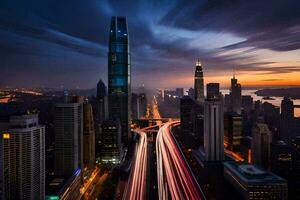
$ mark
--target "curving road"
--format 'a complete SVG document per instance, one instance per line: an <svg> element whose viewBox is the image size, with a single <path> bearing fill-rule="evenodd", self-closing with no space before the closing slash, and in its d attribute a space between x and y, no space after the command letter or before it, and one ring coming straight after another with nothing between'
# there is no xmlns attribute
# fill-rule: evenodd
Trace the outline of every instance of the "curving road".
<svg viewBox="0 0 300 200"><path fill-rule="evenodd" d="M135 161L130 174L128 182L126 186L124 195L123 196L123 200L145 199L146 197L146 180L147 158L147 137L146 133L141 130L137 129L136 128L135 132L140 135L139 142L136 144Z"/></svg>
<svg viewBox="0 0 300 200"><path fill-rule="evenodd" d="M194 177L188 165L171 132L171 127L178 125L181 122L177 121L169 122L162 126L159 131L157 136L156 143L157 165L158 189L159 200L177 199L184 200L192 200L205 199L202 192L200 187Z"/></svg>

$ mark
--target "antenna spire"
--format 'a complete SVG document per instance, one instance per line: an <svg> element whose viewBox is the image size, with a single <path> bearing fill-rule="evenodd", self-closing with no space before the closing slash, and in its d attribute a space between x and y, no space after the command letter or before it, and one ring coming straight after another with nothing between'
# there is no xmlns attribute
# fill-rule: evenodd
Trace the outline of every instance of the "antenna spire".
<svg viewBox="0 0 300 200"><path fill-rule="evenodd" d="M236 75L235 68L235 67L233 67L233 77L235 80L235 73Z"/></svg>
<svg viewBox="0 0 300 200"><path fill-rule="evenodd" d="M199 56L198 55L197 63L196 61L196 66L201 66L201 64Z"/></svg>

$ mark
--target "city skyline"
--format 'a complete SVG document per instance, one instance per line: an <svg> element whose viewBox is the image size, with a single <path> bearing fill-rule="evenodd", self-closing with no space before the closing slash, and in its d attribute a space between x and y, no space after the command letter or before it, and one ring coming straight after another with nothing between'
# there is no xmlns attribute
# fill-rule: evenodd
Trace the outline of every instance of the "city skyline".
<svg viewBox="0 0 300 200"><path fill-rule="evenodd" d="M205 84L217 80L221 83L221 87L229 87L228 77L230 77L234 68L241 84L245 87L252 87L300 85L296 77L300 75L299 68L299 22L300 18L299 11L300 3L292 0L272 2L272 7L269 2L253 1L249 2L237 1L233 2L225 1L192 1L186 4L180 1L142 2L137 3L112 1L90 2L79 1L71 3L67 1L61 2L45 1L41 2L33 0L29 2L2 1L0 8L0 30L2 46L0 56L2 63L2 69L0 87L11 86L38 87L92 88L101 77L106 83L107 65L107 44L109 21L111 15L126 15L129 21L130 33L135 39L132 43L132 80L134 88L144 83L147 87L171 88L176 86L187 87L193 86L193 67L198 56L201 60L205 76Z"/></svg>

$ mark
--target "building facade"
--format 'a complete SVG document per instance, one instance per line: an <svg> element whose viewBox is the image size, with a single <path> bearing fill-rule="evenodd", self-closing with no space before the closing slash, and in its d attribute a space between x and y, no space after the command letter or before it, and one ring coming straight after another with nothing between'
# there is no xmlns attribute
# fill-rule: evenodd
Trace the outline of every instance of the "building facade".
<svg viewBox="0 0 300 200"><path fill-rule="evenodd" d="M194 97L197 103L201 104L202 106L204 103L204 87L203 72L202 65L199 59L199 57L196 63L195 73L194 80Z"/></svg>
<svg viewBox="0 0 300 200"><path fill-rule="evenodd" d="M95 164L95 133L93 115L92 106L88 102L84 102L83 107L83 161L84 167L86 167L89 169L93 169Z"/></svg>
<svg viewBox="0 0 300 200"><path fill-rule="evenodd" d="M38 116L32 114L28 115L24 114L25 115L11 116L10 119L10 129L6 130L1 133L0 145L1 163L0 169L1 177L1 199L12 200L18 199L31 200L45 199L45 127L38 124Z"/></svg>
<svg viewBox="0 0 300 200"><path fill-rule="evenodd" d="M270 130L269 129L266 123L258 123L253 127L252 132L252 158L253 164L257 165L265 169L268 169L270 165L270 147L272 139Z"/></svg>
<svg viewBox="0 0 300 200"><path fill-rule="evenodd" d="M274 199L288 200L287 181L276 175L262 169L254 165L246 164L240 164L232 162L224 162L224 176L227 181L242 195L243 199L248 200Z"/></svg>
<svg viewBox="0 0 300 200"><path fill-rule="evenodd" d="M241 105L242 101L241 96L241 83L240 85L237 81L239 80L237 80L234 75L233 78L231 80L231 86L230 95L231 111L237 113L237 114L241 114Z"/></svg>
<svg viewBox="0 0 300 200"><path fill-rule="evenodd" d="M224 124L223 107L223 103L222 98L218 99L206 99L204 106L204 146L205 156L207 161L222 161L224 158Z"/></svg>
<svg viewBox="0 0 300 200"><path fill-rule="evenodd" d="M131 136L130 131L131 113L130 109L131 105L131 66L129 44L129 39L127 27L126 17L117 17L115 16L111 18L111 22L109 38L108 66L108 102L109 118L117 118L120 120L122 129L122 142L126 145L128 141Z"/></svg>
<svg viewBox="0 0 300 200"><path fill-rule="evenodd" d="M72 97L67 97L65 102L56 104L55 109L54 117L55 137L55 162L54 171L55 175L59 177L68 178L74 174L77 170L83 166L83 141L83 111L82 100L76 99L72 99Z"/></svg>
<svg viewBox="0 0 300 200"><path fill-rule="evenodd" d="M120 121L117 119L111 119L104 122L103 121L102 128L103 132L102 137L103 144L102 146L101 155L101 159L102 163L115 164L121 163L120 162L122 157L122 153L121 134L121 128Z"/></svg>

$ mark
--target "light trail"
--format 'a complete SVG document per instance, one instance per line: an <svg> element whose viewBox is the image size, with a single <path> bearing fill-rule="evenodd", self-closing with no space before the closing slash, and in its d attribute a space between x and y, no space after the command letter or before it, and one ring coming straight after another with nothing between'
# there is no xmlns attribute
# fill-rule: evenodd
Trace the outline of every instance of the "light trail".
<svg viewBox="0 0 300 200"><path fill-rule="evenodd" d="M127 200L144 199L146 198L146 183L147 155L147 137L146 133L141 130L137 129L133 130L140 135L140 137L139 141L136 145L135 160L133 167L130 174L128 182L126 186L124 195L123 196L123 200Z"/></svg>
<svg viewBox="0 0 300 200"><path fill-rule="evenodd" d="M158 191L159 199L162 200L174 199L187 200L192 200L205 199L200 187L197 182L190 169L182 153L171 132L170 128L177 125L181 122L177 121L169 122L162 126L159 131L157 136L156 143L157 165Z"/></svg>

